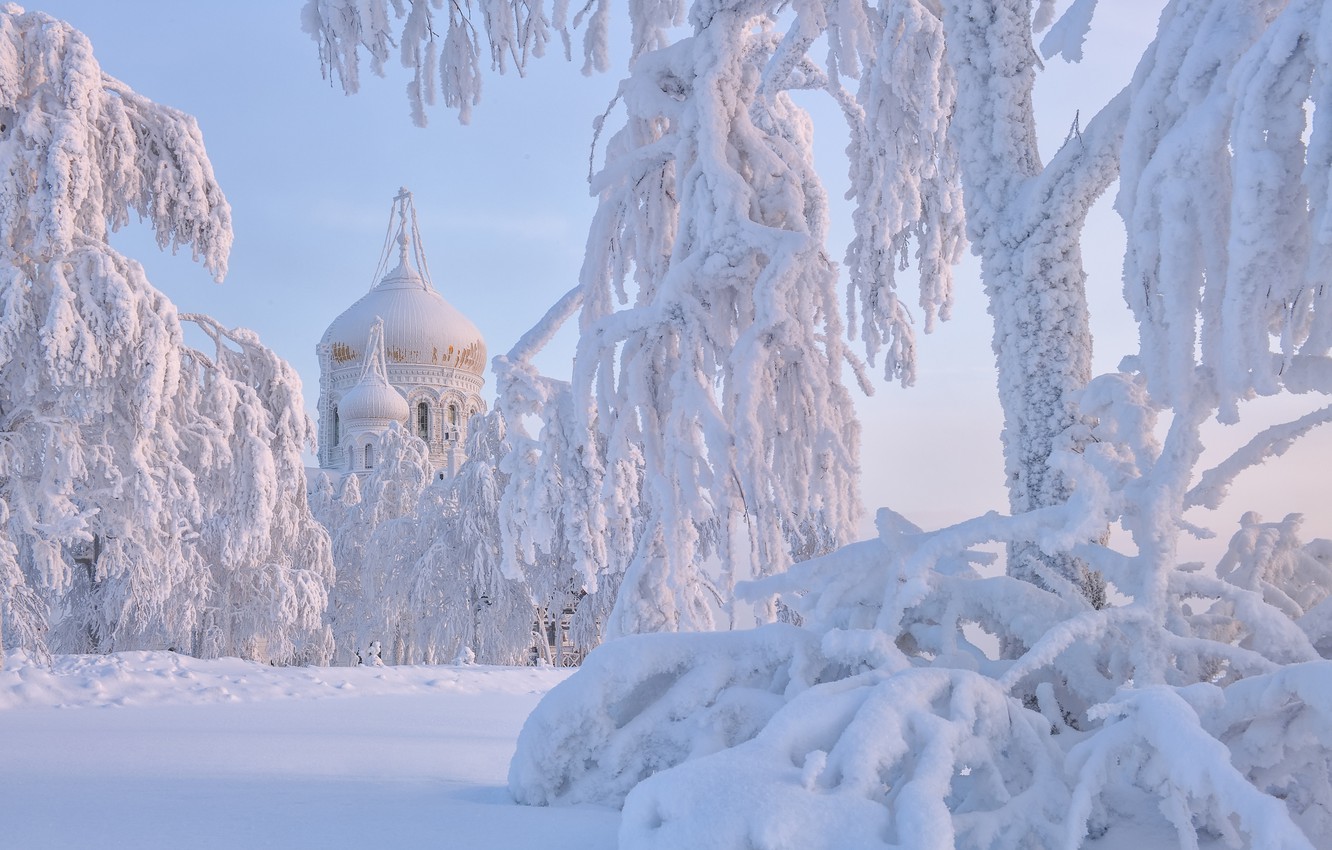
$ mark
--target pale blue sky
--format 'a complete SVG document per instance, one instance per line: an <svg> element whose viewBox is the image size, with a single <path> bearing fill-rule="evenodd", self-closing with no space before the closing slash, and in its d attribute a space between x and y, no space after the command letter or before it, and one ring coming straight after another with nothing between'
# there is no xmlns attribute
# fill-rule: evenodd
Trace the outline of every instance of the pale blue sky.
<svg viewBox="0 0 1332 850"><path fill-rule="evenodd" d="M483 101L468 127L436 108L425 131L410 125L403 70L393 64L386 81L363 72L363 91L350 98L321 78L314 42L300 30L300 2L265 0L201 3L176 0L55 0L27 5L69 21L90 36L102 68L144 95L197 116L217 174L232 206L236 236L229 276L220 287L186 257L163 256L142 232L116 238L118 248L145 264L151 280L185 311L207 312L226 324L250 327L300 371L312 417L318 377L314 346L331 320L371 286L392 198L400 184L412 188L435 284L485 335L492 355L505 351L577 278L587 226L594 208L586 184L592 118L606 107L622 71L586 78L556 55L539 62L527 78L488 76ZM888 505L929 528L1004 505L998 407L984 299L973 260L958 269L956 319L921 341L921 380L909 391L881 383L872 400L856 394L864 427L863 490L868 520L878 505ZM1076 111L1084 121L1124 83L1156 20L1158 0L1103 3L1083 67L1069 67L1054 59L1038 93L1047 155L1063 140ZM1332 536L1331 488L1320 471L1332 449L1332 435L1325 434L1284 461L1247 478L1227 515L1254 507L1273 520L1293 509L1311 514L1306 532ZM1122 231L1105 201L1092 219L1085 248L1096 339L1096 370L1109 371L1134 348L1133 326L1118 292ZM824 108L816 115L819 162L834 201L844 192L843 135L837 114ZM573 345L565 338L541 362L553 374L566 374ZM847 209L835 208L832 254L840 258L850 234ZM1228 520L1216 525L1227 538L1235 526ZM1215 441L1238 444L1243 436L1226 434ZM1308 405L1277 403L1272 408L1303 409Z"/></svg>

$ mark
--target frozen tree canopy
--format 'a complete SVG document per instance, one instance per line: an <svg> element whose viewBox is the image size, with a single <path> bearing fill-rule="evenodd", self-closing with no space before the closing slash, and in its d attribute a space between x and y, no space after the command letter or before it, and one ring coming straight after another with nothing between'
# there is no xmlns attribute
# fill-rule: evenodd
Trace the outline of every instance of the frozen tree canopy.
<svg viewBox="0 0 1332 850"><path fill-rule="evenodd" d="M499 510L502 472L496 470L505 439L502 418L495 413L475 416L469 426L466 449L468 459L449 482L435 482L425 442L394 424L376 441L377 462L370 475L345 475L338 495L325 475L319 484L316 516L332 531L337 580L329 612L341 663L371 663L372 646L379 646L375 659L389 664L448 663L460 658L491 664L526 663L532 646L533 598L526 583L502 573Z"/></svg>
<svg viewBox="0 0 1332 850"><path fill-rule="evenodd" d="M549 11L544 0L533 2L443 2L439 0L371 0L308 0L302 12L304 28L317 43L324 74L334 76L349 94L358 91L363 50L373 72L381 75L395 49L402 64L414 73L407 91L415 124L426 126L426 107L442 99L444 106L457 110L461 121L467 122L472 107L480 101L483 63L500 72L512 67L523 73L530 57L541 57L553 36L561 36L566 54L569 49L568 0L556 0ZM587 38L588 64L604 69L604 33L597 39ZM590 11L602 30L608 12L606 0L598 0L577 15L581 19Z"/></svg>
<svg viewBox="0 0 1332 850"><path fill-rule="evenodd" d="M18 261L42 263L71 252L85 240L104 241L107 232L128 223L131 211L151 222L162 248L187 248L220 279L224 275L231 238L230 210L214 178L197 125L190 116L147 100L99 69L87 38L66 24L10 5L0 19L0 124L7 178L0 200L5 250Z"/></svg>
<svg viewBox="0 0 1332 850"><path fill-rule="evenodd" d="M848 540L860 508L854 494L860 431L841 374L849 356L842 341L836 267L826 252L827 202L812 162L812 127L788 92L821 85L822 75L774 33L754 25L754 16L778 11L751 3L752 8L716 9L708 24L671 45L640 53L620 91L627 117L625 126L607 141L607 166L592 182L602 201L590 234L582 279L581 335L571 389L587 465L611 526L629 523L628 509L644 517L632 550L607 555L628 565L608 630L612 634L710 626L700 567L710 556L719 559L725 584L741 569L769 573ZM638 504L627 504L612 468L629 455L642 458Z"/></svg>
<svg viewBox="0 0 1332 850"><path fill-rule="evenodd" d="M146 100L100 70L85 36L59 21L9 5L0 10L0 328L0 623L6 640L64 651L178 647L198 654L241 654L284 661L327 659L332 647L321 618L332 577L328 540L306 508L301 453L311 435L295 373L247 331L227 331L204 317L191 317L217 345L209 354L184 344L181 317L135 262L115 253L105 238L135 213L153 227L162 248L186 248L221 279L231 241L230 215L193 118Z"/></svg>

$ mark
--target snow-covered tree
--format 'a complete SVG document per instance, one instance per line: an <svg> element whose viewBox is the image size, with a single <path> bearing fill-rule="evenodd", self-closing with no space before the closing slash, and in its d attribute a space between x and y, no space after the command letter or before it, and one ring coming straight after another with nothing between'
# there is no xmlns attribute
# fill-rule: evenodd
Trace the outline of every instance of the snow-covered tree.
<svg viewBox="0 0 1332 850"><path fill-rule="evenodd" d="M60 21L10 5L0 11L0 311L0 586L0 632L39 651L53 610L61 620L54 648L80 651L172 646L203 652L241 652L284 660L327 657L320 616L330 571L326 540L309 519L299 454L309 434L294 374L246 332L227 332L205 319L197 320L218 342L239 347L207 356L186 346L175 307L149 284L140 265L119 255L107 243L108 232L126 224L132 211L152 225L163 248L187 248L221 279L231 241L230 215L193 118L145 99L100 70L85 36ZM250 607L263 594L264 611Z"/></svg>
<svg viewBox="0 0 1332 850"><path fill-rule="evenodd" d="M341 505L338 491L334 484L332 475L326 471L320 471L314 476L310 490L308 499L311 512L315 519L328 528L334 527L340 518L340 512Z"/></svg>
<svg viewBox="0 0 1332 850"><path fill-rule="evenodd" d="M18 646L31 648L33 652L40 656L45 643L46 618L44 605L36 591L27 581L18 559L17 548L6 533L0 540L0 570L4 571L0 584L0 652L4 651L7 632L14 636L8 640ZM7 504L0 502L0 526L7 529L9 517Z"/></svg>
<svg viewBox="0 0 1332 850"><path fill-rule="evenodd" d="M531 414L542 423L537 437L516 436L500 461L502 468L511 470L503 496L501 518L507 539L515 541L516 549L505 550L525 578L544 624L560 623L566 609L573 607L572 638L577 645L590 648L600 642L613 611L638 532L645 524L636 509L641 499L642 462L633 460L611 466L611 473L619 476L619 486L605 494L612 502L610 511L596 500L595 478L588 466L592 459L579 439L586 434L573 414L573 399L569 383L540 377L537 382L548 394ZM521 394L506 400L500 409L513 413Z"/></svg>
<svg viewBox="0 0 1332 850"><path fill-rule="evenodd" d="M212 178L197 128L187 116L148 102L100 71L82 34L43 15L8 7L0 17L0 38L6 46L0 66L0 151L6 178L0 185L0 268L4 302L0 323L0 368L5 376L0 464L6 507L3 549L12 549L25 577L8 579L3 623L9 637L37 638L45 629L45 605L32 605L33 593L62 592L71 580L64 542L93 545L89 511L75 495L81 479L106 480L98 489L133 508L161 508L162 474L152 475L148 463L158 453L156 419L169 392L170 361L127 354L177 348L174 312L159 309L166 300L147 287L139 268L104 247L108 228L124 223L131 209L151 219L165 245L190 245L218 275L223 272L230 239L229 211ZM81 427L111 428L111 396L94 390L114 385L139 393L119 433L118 457L102 438L86 440ZM190 517L198 513L188 480L173 505ZM156 539L149 546L173 545Z"/></svg>
<svg viewBox="0 0 1332 850"><path fill-rule="evenodd" d="M589 433L581 442L600 502L614 506L615 479L600 473L631 450L642 456L641 512L644 524L630 555L608 631L611 635L711 625L703 566L709 557L718 559L726 585L738 571L779 572L800 554L848 540L860 507L854 496L860 434L841 374L847 359L839 316L837 269L826 253L827 202L812 163L812 127L788 92L821 85L825 77L795 46L763 23L776 19L780 4L736 3L693 14L693 35L638 55L620 93L627 115L626 126L608 141L606 169L592 181L602 201L590 235L583 274L584 298L572 391L578 421Z"/></svg>
<svg viewBox="0 0 1332 850"><path fill-rule="evenodd" d="M478 663L501 664L526 663L532 646L533 598L527 583L504 575L500 508L505 476L497 467L506 450L504 420L497 411L474 416L468 426L466 460L449 486L454 510L443 515L440 531L433 539L441 557L452 562L451 576L417 568L422 597L427 591L423 578L430 577L429 587L441 598L438 606L421 606L423 611L446 612L463 621L470 615L471 627L460 642Z"/></svg>
<svg viewBox="0 0 1332 850"><path fill-rule="evenodd" d="M366 651L372 641L378 640L393 664L394 641L409 593L407 575L417 553L407 542L415 537L418 504L434 477L425 443L394 423L379 438L375 446L376 467L363 479L354 474L345 476L335 524L330 524L337 578L330 610L340 660L351 663Z"/></svg>
<svg viewBox="0 0 1332 850"><path fill-rule="evenodd" d="M1058 440L1077 423L1075 395L1091 377L1091 342L1080 247L1081 229L1094 202L1115 179L1128 96L1117 96L1047 163L1040 162L1033 99L1039 61L1031 41L1032 7L1030 0L1001 0L973 8L969 3L946 0L936 14L915 3L886 4L903 8L918 29L932 31L932 45L948 62L912 69L900 84L925 105L928 117L948 114L947 138L957 162L968 235L978 256L994 322L993 344L999 379L999 398L1004 411L1004 454L1011 512L1016 513L1063 503L1069 495L1069 484L1050 456ZM1079 563L1019 542L1010 548L1008 572L1040 582L1074 581L1097 603L1103 593L1096 578ZM1085 1L1075 7L1072 18L1091 10ZM885 45L891 57L898 45Z"/></svg>
<svg viewBox="0 0 1332 850"><path fill-rule="evenodd" d="M220 425L221 446L214 444L214 462L197 464L196 480L203 498L204 517L197 545L210 571L209 596L192 652L202 656L232 655L325 664L333 653L332 633L324 619L334 578L330 538L307 506L303 450L313 442L312 424L304 414L300 380L291 366L261 344L253 331L225 329L206 316L186 315L216 344L212 356L189 351L192 376L198 385L198 412Z"/></svg>
<svg viewBox="0 0 1332 850"><path fill-rule="evenodd" d="M507 355L494 358L498 394L497 409L505 424L505 442L497 467L504 481L499 514L505 556L500 563L507 577L525 580L543 622L561 620L564 609L576 602L570 636L579 647L592 647L601 641L623 576L624 563L608 556L607 552L631 552L642 520L634 507L640 495L642 458L623 457L610 468L620 481L611 494L619 509L612 513L627 520L618 524L597 522L604 514L590 497L589 473L579 443L569 383L539 374L530 360L582 303L582 289L576 287L551 309L544 320L526 334ZM535 436L529 429L529 421L537 427Z"/></svg>
<svg viewBox="0 0 1332 850"><path fill-rule="evenodd" d="M424 442L394 424L376 442L377 465L363 480L352 474L344 478L341 501L332 497L331 483L320 503L326 506L322 515L333 536L338 578L332 609L340 661L365 663L371 643L379 642L378 660L388 664L450 663L464 651L481 663L508 664L525 662L532 644L533 603L526 584L501 573L500 493L496 466L504 441L503 420L495 412L475 419L469 429L466 461L452 480L436 482Z"/></svg>

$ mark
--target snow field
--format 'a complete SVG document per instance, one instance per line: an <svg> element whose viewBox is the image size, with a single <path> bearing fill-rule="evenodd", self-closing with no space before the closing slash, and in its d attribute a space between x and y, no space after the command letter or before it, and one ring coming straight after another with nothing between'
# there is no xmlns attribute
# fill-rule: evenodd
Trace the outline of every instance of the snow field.
<svg viewBox="0 0 1332 850"><path fill-rule="evenodd" d="M34 665L20 652L10 652L0 676L0 791L5 826L0 848L20 850L71 848L344 848L614 848L619 812L595 806L540 808L515 805L503 785L517 733L536 702L568 672L554 669L481 667L275 668L229 658L204 661L164 652L57 657L51 669Z"/></svg>

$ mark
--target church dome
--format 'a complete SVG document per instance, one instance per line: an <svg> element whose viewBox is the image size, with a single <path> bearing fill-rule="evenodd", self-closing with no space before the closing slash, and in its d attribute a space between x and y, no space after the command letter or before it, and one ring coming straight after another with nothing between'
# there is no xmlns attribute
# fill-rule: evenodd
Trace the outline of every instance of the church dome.
<svg viewBox="0 0 1332 850"><path fill-rule="evenodd" d="M377 316L383 318L385 351L388 365L424 365L456 368L479 376L484 373L486 358L485 343L477 327L436 292L409 263L403 261L369 292L336 318L325 333L320 344L327 346L334 369L355 365L363 360L366 336Z"/></svg>
<svg viewBox="0 0 1332 850"><path fill-rule="evenodd" d="M368 371L361 381L344 395L339 406L339 415L352 427L361 424L386 424L390 421L403 421L408 417L409 409L406 399L375 371Z"/></svg>

